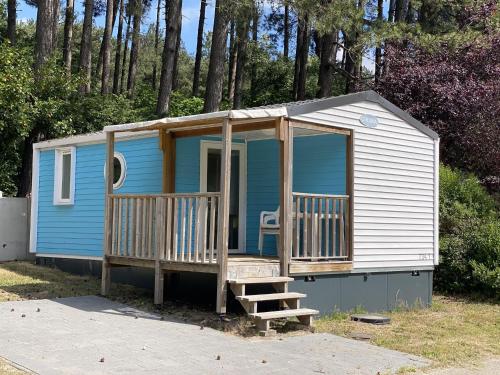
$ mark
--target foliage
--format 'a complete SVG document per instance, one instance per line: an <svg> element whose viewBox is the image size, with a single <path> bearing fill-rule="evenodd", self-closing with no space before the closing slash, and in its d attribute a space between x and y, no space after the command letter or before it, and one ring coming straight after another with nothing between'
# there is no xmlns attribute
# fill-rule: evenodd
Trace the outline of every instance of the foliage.
<svg viewBox="0 0 500 375"><path fill-rule="evenodd" d="M440 171L440 263L435 272L435 287L440 290L451 292L478 292L500 298L500 219L494 199L484 189L477 178L472 175L463 173L445 166L441 166Z"/></svg>
<svg viewBox="0 0 500 375"><path fill-rule="evenodd" d="M204 103L203 99L197 97L193 97L187 98L178 92L173 92L170 105L168 116L171 117L185 116L189 115L198 114L202 112Z"/></svg>
<svg viewBox="0 0 500 375"><path fill-rule="evenodd" d="M467 44L453 50L445 44L433 52L415 45L394 44L386 48L386 74L375 87L382 95L436 131L441 137L441 158L447 164L475 173L493 190L500 189L500 104L500 53L500 33L491 31L490 36L484 38L481 43Z"/></svg>

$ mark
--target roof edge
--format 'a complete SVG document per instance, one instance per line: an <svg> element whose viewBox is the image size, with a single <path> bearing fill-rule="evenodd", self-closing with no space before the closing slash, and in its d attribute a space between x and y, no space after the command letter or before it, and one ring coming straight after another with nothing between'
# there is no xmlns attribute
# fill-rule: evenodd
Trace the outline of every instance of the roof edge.
<svg viewBox="0 0 500 375"><path fill-rule="evenodd" d="M333 97L293 106L293 104L287 108L289 116L295 116L307 113L323 110L329 108L352 104L361 101L368 101L376 103L402 119L426 135L433 139L438 139L439 135L431 129L413 117L408 113L387 100L373 90L369 90L356 93Z"/></svg>

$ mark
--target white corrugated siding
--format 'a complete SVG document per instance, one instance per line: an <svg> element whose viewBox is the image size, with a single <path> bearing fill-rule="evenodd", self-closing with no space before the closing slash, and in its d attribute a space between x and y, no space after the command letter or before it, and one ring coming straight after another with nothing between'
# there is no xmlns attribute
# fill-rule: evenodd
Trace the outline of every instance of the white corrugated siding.
<svg viewBox="0 0 500 375"><path fill-rule="evenodd" d="M353 268L419 267L432 266L434 262L434 170L435 166L434 141L429 137L376 103L366 101L324 110L293 117L300 119L346 128L355 129L354 152L354 229ZM379 125L373 129L367 128L358 121L362 114L370 114L378 117Z"/></svg>

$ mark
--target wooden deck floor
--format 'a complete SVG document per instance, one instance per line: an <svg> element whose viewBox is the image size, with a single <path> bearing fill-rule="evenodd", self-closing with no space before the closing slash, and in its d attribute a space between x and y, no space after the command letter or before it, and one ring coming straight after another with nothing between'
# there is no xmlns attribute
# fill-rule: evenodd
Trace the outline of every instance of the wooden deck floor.
<svg viewBox="0 0 500 375"><path fill-rule="evenodd" d="M240 254L228 254L227 280L240 278L259 277L271 277L280 276L280 263L278 257L250 255ZM289 271L290 275L303 275L319 273L332 273L349 271L352 267L352 262L348 261L327 262L323 261L291 261ZM210 264L194 263L171 261L162 260L160 263L162 269L166 271L216 273L218 272L218 264L214 263ZM143 258L115 256L109 256L108 258L111 264L117 266L130 266L150 268L154 268L154 260Z"/></svg>

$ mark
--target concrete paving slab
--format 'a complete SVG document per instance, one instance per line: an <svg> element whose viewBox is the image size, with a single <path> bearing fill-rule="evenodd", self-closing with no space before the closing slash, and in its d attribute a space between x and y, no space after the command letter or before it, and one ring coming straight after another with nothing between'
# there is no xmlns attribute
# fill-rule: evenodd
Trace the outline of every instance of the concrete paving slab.
<svg viewBox="0 0 500 375"><path fill-rule="evenodd" d="M40 374L242 374L302 374L342 374L371 375L395 372L402 367L422 367L428 365L428 361L419 357L374 346L370 344L327 334L307 334L296 336L246 339L207 328L200 330L199 326L176 321L163 320L157 315L148 313L96 296L87 296L46 300L37 300L0 303L0 356Z"/></svg>

